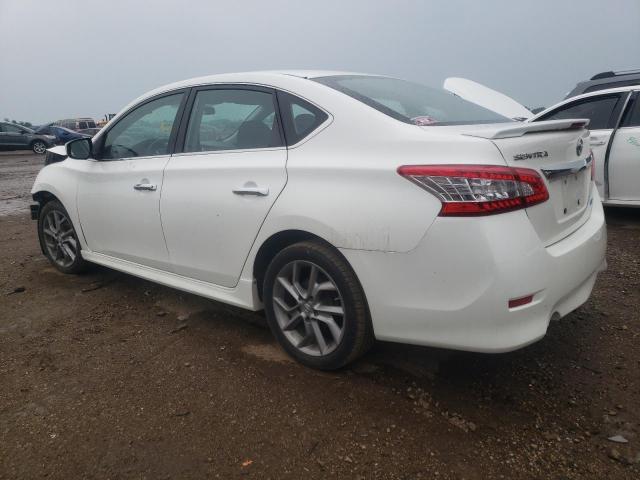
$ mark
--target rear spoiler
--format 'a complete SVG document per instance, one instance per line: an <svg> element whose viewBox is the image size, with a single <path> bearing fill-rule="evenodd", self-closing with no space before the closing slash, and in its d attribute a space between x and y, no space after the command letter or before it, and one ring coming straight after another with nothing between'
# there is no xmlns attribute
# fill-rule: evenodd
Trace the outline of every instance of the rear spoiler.
<svg viewBox="0 0 640 480"><path fill-rule="evenodd" d="M574 130L585 129L589 123L589 119L567 119L565 120L555 120L521 123L517 123L513 126L509 125L502 125L499 127L492 127L488 126L485 128L475 129L468 132L463 132L464 135L489 139L496 139L518 137L531 133L536 133L553 131Z"/></svg>

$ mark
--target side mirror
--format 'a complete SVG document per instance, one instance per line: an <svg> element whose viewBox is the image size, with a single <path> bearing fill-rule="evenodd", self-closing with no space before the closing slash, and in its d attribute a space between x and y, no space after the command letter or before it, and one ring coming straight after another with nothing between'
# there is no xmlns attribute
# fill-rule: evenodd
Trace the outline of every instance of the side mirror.
<svg viewBox="0 0 640 480"><path fill-rule="evenodd" d="M81 138L70 141L66 145L66 149L68 157L74 159L80 160L84 160L88 159L91 155L92 151L92 142L90 138Z"/></svg>

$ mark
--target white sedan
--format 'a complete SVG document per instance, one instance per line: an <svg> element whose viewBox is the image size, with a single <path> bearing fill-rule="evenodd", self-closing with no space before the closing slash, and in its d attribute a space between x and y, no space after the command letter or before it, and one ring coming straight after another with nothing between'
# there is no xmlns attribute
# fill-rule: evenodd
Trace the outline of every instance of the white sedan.
<svg viewBox="0 0 640 480"><path fill-rule="evenodd" d="M563 120L523 124L512 121L441 90L387 77L329 72L263 72L212 76L180 82L154 90L131 103L92 139L80 139L67 144L68 159L41 169L31 193L37 202L32 208L43 252L59 271L77 273L92 262L223 302L253 310L265 309L272 332L287 352L306 365L324 369L337 369L363 354L375 339L483 352L507 352L542 338L551 319L562 317L585 302L604 263L606 232L601 203L592 178L593 171L584 120Z"/></svg>

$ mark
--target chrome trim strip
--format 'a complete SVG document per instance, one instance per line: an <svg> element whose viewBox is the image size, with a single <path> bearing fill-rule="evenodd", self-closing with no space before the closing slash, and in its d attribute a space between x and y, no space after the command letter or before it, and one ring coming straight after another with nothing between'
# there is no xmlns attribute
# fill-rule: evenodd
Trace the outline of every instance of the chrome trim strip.
<svg viewBox="0 0 640 480"><path fill-rule="evenodd" d="M557 165L552 168L542 168L541 170L547 179L551 179L578 173L587 168L591 164L593 160L593 156L590 154L587 158L575 161L565 163Z"/></svg>

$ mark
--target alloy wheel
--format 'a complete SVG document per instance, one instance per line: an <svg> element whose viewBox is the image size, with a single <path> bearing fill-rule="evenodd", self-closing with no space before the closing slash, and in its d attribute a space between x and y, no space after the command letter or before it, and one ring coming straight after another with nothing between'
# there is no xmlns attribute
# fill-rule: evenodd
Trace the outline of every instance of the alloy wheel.
<svg viewBox="0 0 640 480"><path fill-rule="evenodd" d="M46 150L46 145L42 142L35 142L33 145L33 151L38 154L43 154Z"/></svg>
<svg viewBox="0 0 640 480"><path fill-rule="evenodd" d="M43 221L42 230L45 246L51 260L61 267L66 268L72 265L76 259L78 254L78 246L73 226L66 214L58 210L52 210L48 212Z"/></svg>
<svg viewBox="0 0 640 480"><path fill-rule="evenodd" d="M286 264L277 275L273 290L273 297L274 312L279 326L287 340L296 348L307 355L322 356L332 353L338 346L343 338L345 327L345 314L342 296L335 282L326 271L310 261L297 260Z"/></svg>

